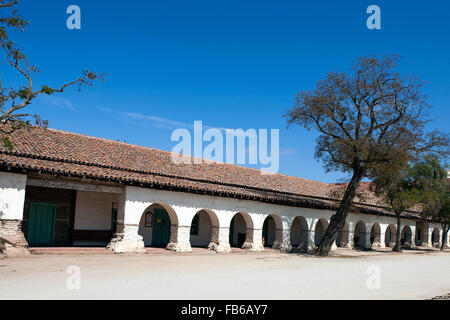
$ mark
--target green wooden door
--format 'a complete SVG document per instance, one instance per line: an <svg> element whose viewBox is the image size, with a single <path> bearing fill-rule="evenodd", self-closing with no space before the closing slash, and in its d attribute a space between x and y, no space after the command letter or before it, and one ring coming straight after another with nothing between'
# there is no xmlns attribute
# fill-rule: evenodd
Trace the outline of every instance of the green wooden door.
<svg viewBox="0 0 450 320"><path fill-rule="evenodd" d="M53 245L55 225L56 215L56 205L49 203L41 203L36 202L30 203L29 218L28 227L27 240L30 246L49 246Z"/></svg>
<svg viewBox="0 0 450 320"><path fill-rule="evenodd" d="M171 222L168 213L163 209L155 209L153 213L152 236L152 246L165 246L168 244L170 237L170 226Z"/></svg>

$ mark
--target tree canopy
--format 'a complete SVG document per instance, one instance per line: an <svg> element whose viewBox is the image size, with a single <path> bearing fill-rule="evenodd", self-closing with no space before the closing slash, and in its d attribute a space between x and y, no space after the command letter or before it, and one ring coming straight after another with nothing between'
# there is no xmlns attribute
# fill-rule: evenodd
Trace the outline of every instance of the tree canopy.
<svg viewBox="0 0 450 320"><path fill-rule="evenodd" d="M443 249L449 228L450 224L450 185L446 168L439 160L439 159L433 156L428 156L416 162L412 167L411 172L412 182L420 195L420 199L423 215L425 219L440 223L443 229L442 242L441 250Z"/></svg>
<svg viewBox="0 0 450 320"><path fill-rule="evenodd" d="M326 169L352 172L355 166L360 165L367 169L375 168L381 163L391 163L410 158L416 153L425 150L442 151L437 148L447 139L436 131L425 133L424 129L429 120L427 113L428 105L425 95L421 93L422 82L412 77L403 77L395 70L400 56L387 56L381 59L369 55L358 59L353 66L350 74L331 72L322 80L317 83L315 90L298 92L294 106L286 114L289 124L297 124L309 129L317 129L320 134L317 141L316 157L322 160Z"/></svg>
<svg viewBox="0 0 450 320"><path fill-rule="evenodd" d="M20 1L16 0L0 0L0 46L7 64L16 71L24 79L24 84L16 87L8 87L0 78L0 123L7 123L11 125L0 127L1 132L7 133L15 129L19 126L30 123L30 119L35 119L36 124L43 125L47 125L47 121L42 121L39 115L33 115L23 111L35 98L42 94L49 95L56 93L62 93L67 87L75 85L81 86L86 85L92 86L94 80L99 78L103 80L103 75L87 70L82 72L80 76L74 80L57 87L53 87L47 84L36 85L33 81L33 73L39 72L38 68L28 63L26 55L13 40L9 37L9 31L14 30L22 32L30 23L18 14L17 10L11 9ZM7 138L3 138L4 142L8 145Z"/></svg>
<svg viewBox="0 0 450 320"><path fill-rule="evenodd" d="M427 112L430 106L427 102L427 97L421 92L423 83L414 77L401 75L396 69L400 56L392 55L381 58L370 56L360 57L353 65L349 73L330 72L323 80L318 82L314 90L301 91L297 94L294 105L285 114L289 125L303 126L309 130L314 129L320 133L317 139L315 156L323 163L326 170L336 170L351 174L351 178L337 211L332 217L318 250L319 255L327 255L338 232L343 226L362 178L376 176L378 171L399 169L403 163L410 161L423 152L448 153L448 135L433 131L427 131L427 125L430 121Z"/></svg>

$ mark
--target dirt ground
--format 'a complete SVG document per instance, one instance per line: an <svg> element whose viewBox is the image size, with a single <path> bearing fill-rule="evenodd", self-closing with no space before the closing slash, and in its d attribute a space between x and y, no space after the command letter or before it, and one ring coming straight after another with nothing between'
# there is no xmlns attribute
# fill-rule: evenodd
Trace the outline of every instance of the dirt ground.
<svg viewBox="0 0 450 320"><path fill-rule="evenodd" d="M335 251L334 256L323 258L302 254L284 254L274 251L255 253L240 251L227 254L217 254L207 250L184 254L161 252L142 254L123 254L117 255L107 252L66 252L44 253L13 257L0 257L0 299L430 299L436 297L447 297L450 290L450 252L426 251L405 251L401 253L345 250Z"/></svg>

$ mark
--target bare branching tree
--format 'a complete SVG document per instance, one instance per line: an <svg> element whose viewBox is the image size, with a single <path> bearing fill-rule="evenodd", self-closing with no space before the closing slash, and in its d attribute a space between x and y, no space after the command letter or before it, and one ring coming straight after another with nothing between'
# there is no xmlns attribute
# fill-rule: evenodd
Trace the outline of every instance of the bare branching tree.
<svg viewBox="0 0 450 320"><path fill-rule="evenodd" d="M17 11L12 9L14 5L18 4L18 0L0 0L0 10L2 10L0 17L0 45L2 49L8 65L15 70L24 80L24 85L14 88L5 86L1 79L0 82L0 123L9 125L0 126L0 132L5 133L9 133L21 126L29 124L31 119L35 119L36 124L46 126L47 122L41 120L39 116L24 112L24 108L28 106L35 98L42 94L49 95L56 93L62 93L68 87L77 85L79 90L84 85L92 86L94 80L99 79L103 80L103 75L90 71L84 71L77 79L57 87L52 87L46 84L37 86L33 82L33 73L40 71L36 68L28 63L25 55L16 44L10 38L8 34L8 30L24 31L24 28L30 24L22 17L18 15ZM9 148L13 147L8 141L6 137L2 138Z"/></svg>
<svg viewBox="0 0 450 320"><path fill-rule="evenodd" d="M425 128L429 121L426 112L429 107L425 96L421 93L422 83L414 78L401 76L395 69L399 60L398 56L393 55L380 58L369 56L361 57L354 64L350 73L329 73L326 78L318 82L315 89L311 91L299 91L294 106L285 113L289 125L299 125L309 129L316 129L320 134L317 140L315 157L322 161L326 170L338 170L350 174L351 178L347 186L337 211L331 218L330 223L318 248L318 255L328 255L337 234L343 227L361 181L365 177L370 177L373 172L387 166L395 166L415 157L419 153L426 151L442 152L443 146L448 153L448 136L435 131L426 133Z"/></svg>

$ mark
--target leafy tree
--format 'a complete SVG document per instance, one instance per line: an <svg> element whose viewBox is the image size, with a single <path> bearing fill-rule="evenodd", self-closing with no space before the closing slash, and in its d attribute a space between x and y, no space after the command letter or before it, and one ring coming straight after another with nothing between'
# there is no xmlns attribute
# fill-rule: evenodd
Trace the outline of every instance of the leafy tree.
<svg viewBox="0 0 450 320"><path fill-rule="evenodd" d="M426 151L438 151L441 146L448 148L448 137L436 131L428 133L424 131L428 121L426 110L429 106L426 101L426 97L421 93L422 83L410 77L402 76L395 71L399 58L398 56L386 56L381 59L369 55L358 59L353 65L351 72L347 73L330 72L324 79L318 82L315 89L311 91L301 91L297 94L295 103L285 114L289 125L299 125L309 129L316 129L320 134L317 140L315 157L322 161L327 171L338 170L352 175L336 213L331 217L329 225L319 246L317 253L323 256L328 255L337 234L344 226L346 218L351 207L362 178L371 176L380 165L392 165L413 159L417 154Z"/></svg>
<svg viewBox="0 0 450 320"><path fill-rule="evenodd" d="M62 93L65 88L75 85L81 86L86 85L92 86L94 80L98 78L103 79L103 75L90 71L83 71L80 77L59 87L55 88L45 84L37 86L33 83L32 75L39 70L28 63L25 55L20 49L15 42L11 40L8 34L8 30L14 30L23 32L25 27L29 25L29 21L18 15L16 10L10 9L20 2L17 0L0 0L0 10L2 10L0 17L0 46L4 53L7 63L11 68L15 69L24 80L24 85L15 88L7 87L0 81L0 124L10 124L7 126L0 126L0 132L5 133L9 133L21 126L28 125L31 119L35 119L36 124L46 126L47 122L41 120L38 115L32 115L22 111L27 106L37 97L42 94L49 95L56 93ZM6 136L1 139L10 150L13 146Z"/></svg>
<svg viewBox="0 0 450 320"><path fill-rule="evenodd" d="M370 188L378 197L380 200L380 204L396 215L397 220L396 239L395 246L393 251L401 252L401 214L419 203L421 199L419 190L414 185L412 178L412 167L407 163L405 163L399 167L395 166L389 167L385 166L382 170L377 170L377 176L373 178Z"/></svg>
<svg viewBox="0 0 450 320"><path fill-rule="evenodd" d="M450 184L447 175L447 171L444 166L440 163L439 159L433 156L428 156L420 161L416 162L412 168L411 173L415 189L419 190L421 204L423 207L423 214L424 218L441 224L443 230L441 242L441 250L444 250L450 225Z"/></svg>

